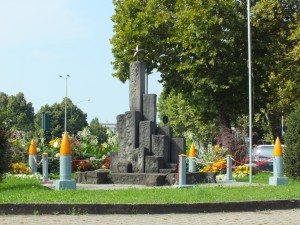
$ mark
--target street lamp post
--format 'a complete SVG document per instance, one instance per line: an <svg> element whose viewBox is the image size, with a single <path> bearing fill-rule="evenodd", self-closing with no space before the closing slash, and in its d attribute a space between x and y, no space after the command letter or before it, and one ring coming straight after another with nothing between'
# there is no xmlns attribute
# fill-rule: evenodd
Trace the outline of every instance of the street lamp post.
<svg viewBox="0 0 300 225"><path fill-rule="evenodd" d="M70 75L66 75L66 76L59 75L59 77L65 79L66 81L66 87L65 102L65 120L64 129L66 133L67 130L67 79L70 78Z"/></svg>

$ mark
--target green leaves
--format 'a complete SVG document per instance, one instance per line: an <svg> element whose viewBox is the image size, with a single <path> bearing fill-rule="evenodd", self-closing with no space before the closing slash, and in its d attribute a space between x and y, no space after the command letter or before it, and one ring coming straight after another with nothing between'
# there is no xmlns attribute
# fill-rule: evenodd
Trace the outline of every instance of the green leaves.
<svg viewBox="0 0 300 225"><path fill-rule="evenodd" d="M59 137L63 134L64 130L64 126L65 116L64 111L65 105L64 100L60 103L54 103L54 104L50 106L47 104L41 107L41 108L36 115L34 120L35 128L39 132L42 128L41 123L42 125L42 112L47 112L50 116L50 123L51 125L50 130L53 137ZM87 114L85 113L75 105L73 103L70 99L67 99L67 130L71 135L76 133L81 130L88 125L87 120L86 122L87 116Z"/></svg>
<svg viewBox="0 0 300 225"><path fill-rule="evenodd" d="M14 128L26 131L33 130L34 110L32 104L32 103L26 101L26 100L23 93L21 93L21 92L14 96L9 96L2 92L0 92L0 106L1 114L5 116L7 120L8 121L4 121L11 127L15 127Z"/></svg>
<svg viewBox="0 0 300 225"><path fill-rule="evenodd" d="M196 116L203 120L211 122L217 120L222 123L221 117L227 117L226 126L236 122L237 116L248 114L248 63L247 18L246 1L230 0L226 1L204 0L156 0L144 1L124 0L119 3L115 2L116 12L112 19L115 24L114 29L115 33L111 41L113 47L115 76L124 82L129 77L129 65L134 59L131 51L138 43L144 51L141 60L146 62L148 74L155 69L160 73L166 96L181 94L187 105L195 108ZM294 85L299 77L299 28L300 2L296 0L262 0L258 1L251 1L252 50L254 82L253 89L255 91L254 100L255 109L267 109L278 110L275 100L279 98L282 106L287 107L287 102L294 104L294 100L289 100L293 95L299 96L299 88L284 88L284 81ZM275 80L272 74L276 74ZM272 125L273 130L277 129Z"/></svg>

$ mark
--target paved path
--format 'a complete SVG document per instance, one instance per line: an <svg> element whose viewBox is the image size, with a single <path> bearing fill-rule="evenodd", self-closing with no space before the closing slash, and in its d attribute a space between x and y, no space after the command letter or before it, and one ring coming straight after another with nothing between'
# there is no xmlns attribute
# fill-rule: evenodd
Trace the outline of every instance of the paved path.
<svg viewBox="0 0 300 225"><path fill-rule="evenodd" d="M177 188L179 187L175 185L171 186L147 186L143 185L125 184L83 184L77 183L76 185L76 189L81 190L81 189L92 190L109 190L118 189L137 188ZM226 181L219 181L216 183L209 183L197 184L199 185L198 186L207 187L222 186L226 187L231 186L259 186L264 185L266 184L261 184L253 183L249 184L248 182L244 182ZM55 189L55 181L51 181L48 183L44 184L44 186L53 189ZM197 185L193 185L196 186L197 186Z"/></svg>
<svg viewBox="0 0 300 225"><path fill-rule="evenodd" d="M77 225L83 225L103 224L108 225L112 224L125 225L151 225L155 224L164 225L178 225L199 224L228 225L226 224L261 225L269 224L276 225L294 225L299 224L300 213L300 209L294 209L290 210L281 210L265 211L249 212L227 213L210 213L188 214L184 214L144 215L7 215L9 216L0 215L0 225L20 225L18 224L26 225L28 224L33 225L60 225L64 224Z"/></svg>

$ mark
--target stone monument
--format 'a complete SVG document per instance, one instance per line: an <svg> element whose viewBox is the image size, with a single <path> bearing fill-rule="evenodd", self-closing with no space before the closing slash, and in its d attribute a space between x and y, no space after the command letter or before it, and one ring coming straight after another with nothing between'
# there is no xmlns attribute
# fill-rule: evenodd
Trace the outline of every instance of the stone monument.
<svg viewBox="0 0 300 225"><path fill-rule="evenodd" d="M130 64L130 77L129 92L130 110L122 114L117 116L117 129L119 141L119 152L111 152L111 178L113 183L125 183L151 185L156 186L175 183L175 175L178 165L178 155L185 153L186 145L184 138L173 138L171 126L157 127L156 116L157 112L156 108L157 96L154 94L145 94L145 62L136 61Z"/></svg>
<svg viewBox="0 0 300 225"><path fill-rule="evenodd" d="M136 184L152 186L173 185L178 181L178 167L179 155L186 153L186 143L184 138L173 138L172 129L167 125L168 121L167 117L163 118L164 126L158 127L156 119L157 111L156 102L158 97L154 94L145 94L145 63L138 61L138 55L142 50L137 45L134 56L137 57L137 61L130 64L130 77L129 100L130 110L122 114L117 116L117 130L119 142L119 151L110 153L111 161L111 165L110 170L100 170L76 173L76 179L78 183L83 183L102 184L106 183L123 184ZM194 184L209 181L216 182L214 174L195 172L188 172L186 175L186 184Z"/></svg>

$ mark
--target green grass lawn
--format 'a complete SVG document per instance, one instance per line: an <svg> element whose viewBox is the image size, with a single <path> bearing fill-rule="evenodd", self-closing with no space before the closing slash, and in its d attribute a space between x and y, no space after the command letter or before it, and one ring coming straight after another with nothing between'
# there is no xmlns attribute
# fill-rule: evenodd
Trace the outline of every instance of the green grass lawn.
<svg viewBox="0 0 300 225"><path fill-rule="evenodd" d="M204 185L198 185L192 188L158 188L136 189L134 188L122 190L52 190L41 185L40 181L33 179L23 179L12 177L5 178L0 185L0 203L76 203L182 203L205 202L225 202L234 201L257 200L292 199L300 199L300 182L289 180L289 185L279 186L270 186L264 184L268 184L269 173L261 173L253 176L252 183L260 183L260 185L255 186L225 187L221 185L214 187L204 187ZM244 181L248 181L247 177Z"/></svg>

